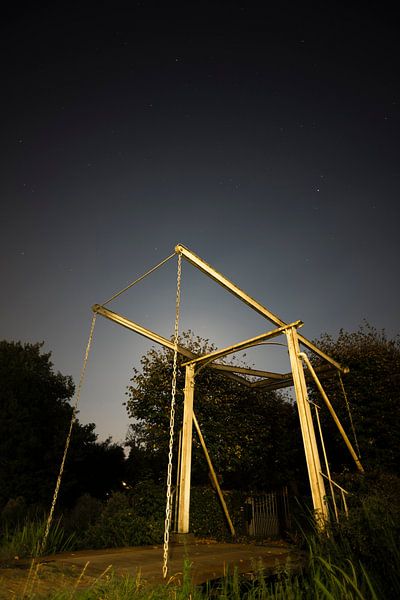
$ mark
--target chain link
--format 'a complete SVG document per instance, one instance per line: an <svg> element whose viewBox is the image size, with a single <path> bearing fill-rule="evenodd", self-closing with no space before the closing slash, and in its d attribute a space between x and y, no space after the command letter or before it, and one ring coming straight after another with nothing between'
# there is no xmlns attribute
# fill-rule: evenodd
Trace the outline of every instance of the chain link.
<svg viewBox="0 0 400 600"><path fill-rule="evenodd" d="M171 524L171 503L172 471L173 448L174 440L175 403L176 390L177 372L178 341L179 331L180 302L181 282L181 255L179 252L178 257L177 282L176 297L176 306L174 332L174 346L173 369L171 397L170 414L170 428L169 451L168 459L167 482L166 507L164 535L163 558L163 566L162 570L164 579L167 577L168 571L169 536Z"/></svg>

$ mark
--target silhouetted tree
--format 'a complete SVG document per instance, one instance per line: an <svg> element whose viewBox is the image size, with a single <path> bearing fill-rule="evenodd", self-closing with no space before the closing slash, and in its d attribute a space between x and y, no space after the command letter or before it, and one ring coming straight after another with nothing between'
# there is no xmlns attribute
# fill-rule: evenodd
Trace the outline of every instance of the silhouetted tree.
<svg viewBox="0 0 400 600"><path fill-rule="evenodd" d="M0 508L13 498L24 497L26 504L38 504L48 508L53 491L73 410L69 402L74 394L74 385L71 377L54 372L49 353L42 353L43 342L36 344L0 341ZM120 483L124 466L123 448L111 444L110 440L98 444L94 424L81 425L77 420L74 425L72 440L60 494L60 500L70 504L80 495L86 492L99 496L104 496L107 490L116 489Z"/></svg>
<svg viewBox="0 0 400 600"><path fill-rule="evenodd" d="M343 381L351 409L351 413L364 467L370 469L379 469L399 474L400 450L400 338L388 339L384 331L378 331L366 322L358 331L351 333L341 330L337 338L325 334L315 343L331 356L350 369L349 373L342 376ZM322 409L321 416L330 458L334 469L339 470L352 465L352 460L332 419L327 410ZM324 380L323 385L349 437L354 444L350 419L345 400L338 378ZM317 390L312 389L310 396L320 405L324 405ZM316 364L319 360L313 359Z"/></svg>
<svg viewBox="0 0 400 600"><path fill-rule="evenodd" d="M202 369L196 377L194 409L215 467L226 487L263 489L276 487L296 477L304 462L296 408L282 396L276 393L248 388L209 369ZM142 371L135 370L128 393L127 410L133 421L130 427L131 454L128 463L132 476L138 478L145 473L159 479L165 475L169 437L169 421L172 369L172 353L164 349L151 349L141 360ZM203 482L208 478L207 468L197 436L194 430L193 461L193 482ZM182 344L190 348L196 354L204 354L212 349L208 342L189 333L183 335ZM180 427L182 418L184 378L184 369L178 369L176 420Z"/></svg>

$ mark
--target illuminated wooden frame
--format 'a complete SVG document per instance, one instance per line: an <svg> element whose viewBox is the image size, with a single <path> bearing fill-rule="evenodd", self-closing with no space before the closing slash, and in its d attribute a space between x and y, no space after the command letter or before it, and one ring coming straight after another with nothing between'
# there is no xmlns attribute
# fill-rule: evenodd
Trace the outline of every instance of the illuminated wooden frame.
<svg viewBox="0 0 400 600"><path fill-rule="evenodd" d="M192 445L192 424L194 423L200 438L219 495L233 535L234 530L193 409L196 368L208 367L248 387L261 387L265 390L274 390L294 385L313 504L317 521L323 524L328 521L328 510L323 476L307 391L307 380L311 379L315 381L330 412L359 470L363 473L363 468L317 376L317 372L331 371L348 372L348 368L341 365L306 338L296 331L304 324L299 321L288 324L246 293L189 249L180 244L175 247L175 253L179 254L194 266L275 325L275 329L219 350L198 357L187 348L179 345L177 351L189 360L181 365L186 367L184 398L184 410L182 436L180 455L178 512L177 533L184 534L189 533L189 519ZM279 335L286 335L291 371L285 374L215 363L217 359L254 346ZM167 348L174 350L174 342L98 304L92 306L93 311ZM300 343L325 361L325 365L315 370L304 353L300 352ZM250 381L242 375L257 377L258 381ZM303 361L308 366L307 376L303 368Z"/></svg>

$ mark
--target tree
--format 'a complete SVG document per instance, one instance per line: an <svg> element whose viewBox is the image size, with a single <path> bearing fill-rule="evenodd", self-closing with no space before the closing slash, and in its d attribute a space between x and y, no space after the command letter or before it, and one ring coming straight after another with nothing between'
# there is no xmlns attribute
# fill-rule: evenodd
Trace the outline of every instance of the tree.
<svg viewBox="0 0 400 600"><path fill-rule="evenodd" d="M304 461L302 454L300 433L292 435L300 430L295 407L280 394L247 388L209 369L203 369L196 376L195 398L194 409L215 467L226 487L246 489L266 489L276 487L296 477ZM156 477L162 477L166 471L169 437L168 433L171 392L172 364L172 352L165 349L158 350L153 348L141 360L141 372L135 368L128 392L127 409L129 416L135 421L131 424L129 443L131 450L129 463L134 477L140 477L139 469ZM208 479L207 468L197 436L194 434L192 469L194 482L203 482ZM182 345L189 347L196 354L203 354L214 349L208 342L189 333L183 334ZM181 424L183 407L184 369L178 368L176 403L176 421Z"/></svg>
<svg viewBox="0 0 400 600"><path fill-rule="evenodd" d="M71 377L54 372L49 353L42 353L43 343L34 344L17 342L0 341L0 509L11 498L24 497L27 504L39 504L48 509L54 487L73 410L69 402L74 394L74 385ZM75 421L71 445L67 460L60 497L65 502L72 502L82 493L95 491L98 495L105 494L104 483L121 476L121 464L123 467L123 450L114 446L108 441L97 444L94 424L82 425ZM95 472L99 475L100 484L92 485Z"/></svg>
<svg viewBox="0 0 400 600"><path fill-rule="evenodd" d="M316 343L319 347L342 364L349 367L349 373L342 376L349 404L364 467L368 469L379 469L399 474L400 448L400 338L388 339L384 331L378 331L366 322L357 332L351 333L340 330L337 340L324 333ZM330 459L334 469L339 470L350 465L352 460L336 427L327 411L323 409L321 416ZM324 388L353 444L352 425L338 377L322 381ZM310 397L320 405L322 401L317 390L313 388ZM319 364L318 360L314 359L314 363Z"/></svg>
<svg viewBox="0 0 400 600"><path fill-rule="evenodd" d="M111 438L99 442L94 423L90 423L85 425L75 422L60 493L60 503L71 507L79 496L87 494L99 499L104 499L109 496L111 492L122 490L122 482L125 477L125 456L123 447L112 442Z"/></svg>

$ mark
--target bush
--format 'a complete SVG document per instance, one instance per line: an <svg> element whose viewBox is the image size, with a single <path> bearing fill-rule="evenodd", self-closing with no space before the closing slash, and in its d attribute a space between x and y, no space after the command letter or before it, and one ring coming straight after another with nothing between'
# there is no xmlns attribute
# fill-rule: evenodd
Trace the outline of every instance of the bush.
<svg viewBox="0 0 400 600"><path fill-rule="evenodd" d="M162 523L153 519L147 519L143 517L136 516L130 511L120 511L112 515L102 515L98 523L89 528L84 538L84 546L92 548L105 548L120 547L137 546L161 543L163 534Z"/></svg>
<svg viewBox="0 0 400 600"><path fill-rule="evenodd" d="M134 509L135 500L121 493L117 492L111 496L106 505L97 522L90 526L83 537L82 543L84 547L97 548L103 548L122 547L155 544L162 542L163 532L163 520L157 516L141 514Z"/></svg>
<svg viewBox="0 0 400 600"><path fill-rule="evenodd" d="M190 516L191 522L191 530L196 536L203 537L211 537L220 541L233 539L224 513L217 495L216 491L209 487L196 487L191 490ZM242 535L244 526L243 515L241 508L244 504L246 494L235 491L224 492L224 497L237 535Z"/></svg>
<svg viewBox="0 0 400 600"><path fill-rule="evenodd" d="M400 478L395 475L377 472L372 472L364 475L347 475L342 478L341 483L350 493L349 502L349 518L343 519L339 525L333 528L334 539L343 552L356 557L373 577L378 588L385 591L388 597L400 597Z"/></svg>
<svg viewBox="0 0 400 600"><path fill-rule="evenodd" d="M16 526L18 522L22 522L25 517L27 513L27 506L24 497L20 496L18 497L9 499L4 507L1 512L1 523L3 526L7 523L7 526Z"/></svg>
<svg viewBox="0 0 400 600"><path fill-rule="evenodd" d="M164 529L165 507L165 490L163 486L150 481L145 481L136 485L129 495L117 492L110 497L102 512L98 511L97 517L87 528L83 522L85 530L79 546L95 548L118 547L157 544L162 542ZM210 537L220 540L231 540L231 534L218 498L216 492L209 487L196 487L191 490L191 530L197 537ZM243 504L244 498L243 494L239 492L227 492L225 497L237 534L241 535L243 527L243 514L240 508ZM75 515L77 525L87 514L89 519L92 507L90 498L83 496L71 516Z"/></svg>
<svg viewBox="0 0 400 600"><path fill-rule="evenodd" d="M90 496L89 494L83 494L77 501L74 507L65 517L64 522L66 531L71 532L75 532L78 537L77 540L77 545L79 545L79 540L89 527L97 522L100 517L104 507L103 503L99 500Z"/></svg>
<svg viewBox="0 0 400 600"><path fill-rule="evenodd" d="M135 514L136 515L148 518L153 518L157 520L164 520L166 501L166 494L164 486L156 483L150 480L146 480L139 483L135 486L130 498Z"/></svg>

